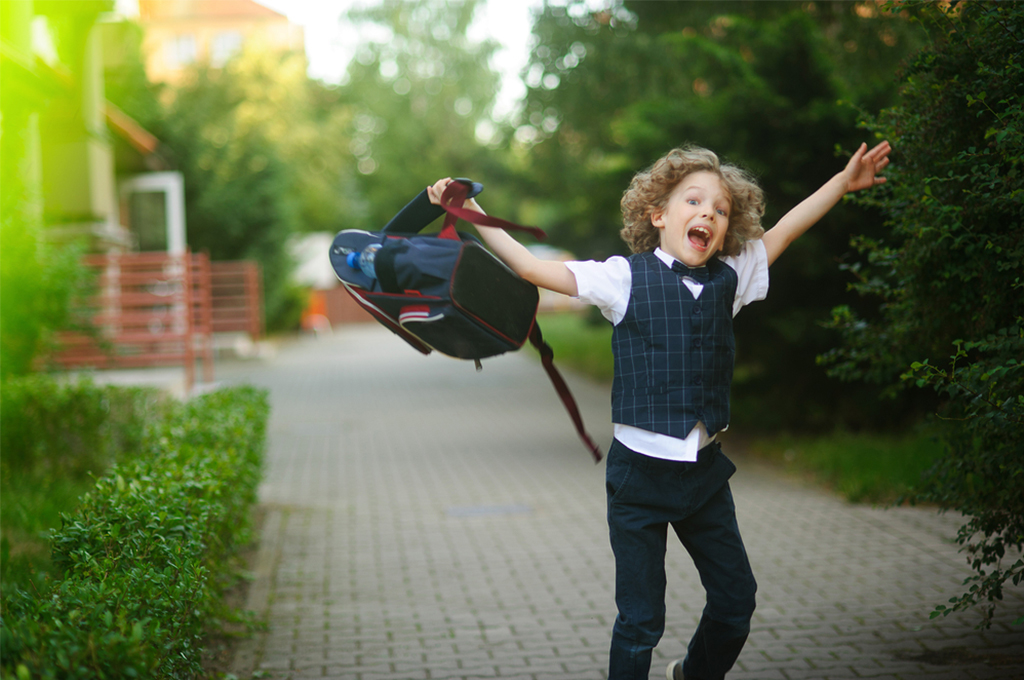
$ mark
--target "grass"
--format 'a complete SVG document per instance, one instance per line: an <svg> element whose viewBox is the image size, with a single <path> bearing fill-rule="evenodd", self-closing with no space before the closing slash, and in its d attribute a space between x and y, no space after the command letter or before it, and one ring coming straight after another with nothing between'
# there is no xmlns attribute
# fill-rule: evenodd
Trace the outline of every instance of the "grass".
<svg viewBox="0 0 1024 680"><path fill-rule="evenodd" d="M783 435L763 437L750 443L751 454L782 469L810 478L852 502L875 503L892 503L909 494L941 453L941 445L926 433L896 435L837 432L829 435ZM613 374L613 360L611 350L612 325L604 322L594 322L584 313L554 313L539 316L538 321L546 341L553 347L556 365L571 369L602 382L610 382Z"/></svg>
<svg viewBox="0 0 1024 680"><path fill-rule="evenodd" d="M538 322L545 340L552 347L556 366L563 366L602 382L611 382L613 375L613 359L611 349L612 325L603 321L593 322L586 314L574 313L551 313L538 316Z"/></svg>
<svg viewBox="0 0 1024 680"><path fill-rule="evenodd" d="M783 469L812 479L852 502L865 503L893 503L911 495L914 488L919 486L925 473L941 454L941 445L932 437L923 433L899 435L837 432L829 435L811 436L784 435L755 440L747 446L751 454Z"/></svg>

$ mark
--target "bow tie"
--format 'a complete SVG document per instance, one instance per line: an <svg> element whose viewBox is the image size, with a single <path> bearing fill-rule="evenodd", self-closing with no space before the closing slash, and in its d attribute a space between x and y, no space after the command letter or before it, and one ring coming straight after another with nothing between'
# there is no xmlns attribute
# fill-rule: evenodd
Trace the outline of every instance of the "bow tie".
<svg viewBox="0 0 1024 680"><path fill-rule="evenodd" d="M676 260L671 267L672 271L680 275L689 277L701 283L707 283L709 279L709 272L707 266L692 268Z"/></svg>

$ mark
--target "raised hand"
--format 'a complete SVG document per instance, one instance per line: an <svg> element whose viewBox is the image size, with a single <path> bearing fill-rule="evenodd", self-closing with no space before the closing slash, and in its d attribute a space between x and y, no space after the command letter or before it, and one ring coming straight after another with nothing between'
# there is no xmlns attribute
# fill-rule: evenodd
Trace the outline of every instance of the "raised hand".
<svg viewBox="0 0 1024 680"><path fill-rule="evenodd" d="M869 188L886 182L886 178L878 174L889 164L889 155L891 147L888 141L883 141L869 151L866 144L862 144L858 150L853 154L844 171L848 192L856 191Z"/></svg>

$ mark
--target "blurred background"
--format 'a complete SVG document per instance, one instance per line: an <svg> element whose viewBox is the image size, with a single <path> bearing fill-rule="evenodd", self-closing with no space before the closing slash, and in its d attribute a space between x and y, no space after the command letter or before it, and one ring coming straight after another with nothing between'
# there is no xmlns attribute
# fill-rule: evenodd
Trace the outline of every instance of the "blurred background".
<svg viewBox="0 0 1024 680"><path fill-rule="evenodd" d="M469 176L487 185L481 203L493 214L546 229L555 257L598 258L623 253L618 202L632 175L676 145L703 145L756 173L768 195L767 227L842 167L847 154L872 135L857 126L861 113L891 106L897 94L897 70L926 38L920 24L875 2L659 2L456 0L308 1L292 0L3 0L3 60L4 257L10 260L18 234L30 234L19 269L5 278L6 296L36 310L4 325L7 335L23 325L20 354L11 349L2 364L9 372L49 351L50 330L72 323L78 259L85 253L202 252L213 262L253 262L259 267L262 322L269 333L316 329L360 319L349 310L326 261L327 243L342 228L378 229L409 199L440 176ZM836 305L864 306L848 289L852 235L879 233L883 220L868 207L842 204L773 266L771 296L737 317L738 360L734 393L738 421L754 427L817 429L903 426L926 406L921 395L880 400L875 385L831 381L814 359L837 344L838 334L824 325ZM553 298L544 307L574 315L569 332L607 332L600 318Z"/></svg>
<svg viewBox="0 0 1024 680"><path fill-rule="evenodd" d="M732 420L735 449L817 482L853 502L922 502L966 517L957 539L976 574L964 582L965 594L932 616L985 603L984 626L1007 585L1024 583L1024 361L1024 3L945 0L772 1L486 0L0 0L0 517L0 578L42 583L51 553L47 538L111 462L129 454L149 455L140 438L170 407L166 395L99 390L89 380L135 368L184 371L184 392L214 388L214 359L251 356L299 334L327 334L349 323L375 323L338 287L326 253L340 229L378 230L406 203L439 177L468 176L487 186L481 202L490 214L546 230L546 243L526 242L545 258L600 259L622 253L620 199L632 176L678 145L701 145L756 174L767 196L766 228L839 171L859 144L889 139L894 148L887 184L843 201L772 266L770 295L737 316ZM540 323L560 365L585 373L605 388L612 377L611 328L595 311L558 295L543 296Z"/></svg>

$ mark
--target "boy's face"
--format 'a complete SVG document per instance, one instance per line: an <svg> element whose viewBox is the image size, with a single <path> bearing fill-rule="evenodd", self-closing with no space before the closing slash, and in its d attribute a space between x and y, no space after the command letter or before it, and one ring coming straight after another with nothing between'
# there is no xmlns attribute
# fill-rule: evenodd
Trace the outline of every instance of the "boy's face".
<svg viewBox="0 0 1024 680"><path fill-rule="evenodd" d="M683 178L672 192L664 209L651 214L651 223L660 230L660 247L676 259L691 267L701 267L716 253L722 249L728 228L731 203L730 197L718 176L714 173L702 171L690 174Z"/></svg>

